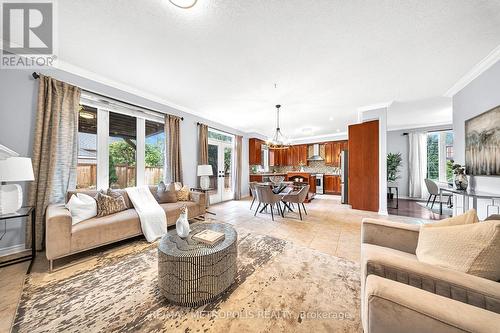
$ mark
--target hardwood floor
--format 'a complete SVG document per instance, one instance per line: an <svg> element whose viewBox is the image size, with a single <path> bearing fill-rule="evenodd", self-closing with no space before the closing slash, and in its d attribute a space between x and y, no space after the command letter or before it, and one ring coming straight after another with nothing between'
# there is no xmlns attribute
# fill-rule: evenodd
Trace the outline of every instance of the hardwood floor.
<svg viewBox="0 0 500 333"><path fill-rule="evenodd" d="M376 213L351 209L347 206L340 204L340 197L331 195L317 195L315 199L306 205L308 215L304 215L304 221L300 220L297 213L288 213L284 219L275 215L275 222L271 220L270 214L259 214L254 217L254 211L249 210L250 202L249 198L239 201L231 201L211 206L210 211L215 212L216 216L206 215L209 220L226 222L254 232L288 240L298 245L311 248L333 256L346 258L359 263L360 251L360 236L361 222L364 217L378 218L395 221L419 224L423 222L418 219L394 215L380 216ZM0 269L0 319L0 333L10 331L10 327L15 314L17 305L22 289L29 261ZM39 252L31 273L44 272L48 269L44 253ZM83 253L89 257L95 256L95 253ZM405 208L400 208L399 213L403 212ZM400 203L400 207L405 205Z"/></svg>
<svg viewBox="0 0 500 333"><path fill-rule="evenodd" d="M439 220L450 217L449 215L442 215L435 213L429 209L421 206L414 200L399 199L398 209L389 207L395 207L395 200L388 200L388 209L389 214L414 218L432 220ZM438 204L434 205L438 207Z"/></svg>

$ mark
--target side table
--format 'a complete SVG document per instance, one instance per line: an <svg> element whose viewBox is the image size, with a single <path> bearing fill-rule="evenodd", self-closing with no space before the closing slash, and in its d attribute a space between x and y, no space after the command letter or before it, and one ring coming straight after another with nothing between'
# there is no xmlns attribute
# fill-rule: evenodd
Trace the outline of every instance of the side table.
<svg viewBox="0 0 500 333"><path fill-rule="evenodd" d="M35 235L35 211L34 207L22 207L17 211L13 213L0 215L0 221L3 221L4 225L4 231L0 239L5 235L6 231L6 225L7 221L17 218L27 217L31 217L31 231L32 236L31 243L31 254L16 258L10 259L6 261L0 263L0 267L3 267L31 260L31 262L28 268L27 273L28 274L30 273L32 265L35 259L36 254Z"/></svg>

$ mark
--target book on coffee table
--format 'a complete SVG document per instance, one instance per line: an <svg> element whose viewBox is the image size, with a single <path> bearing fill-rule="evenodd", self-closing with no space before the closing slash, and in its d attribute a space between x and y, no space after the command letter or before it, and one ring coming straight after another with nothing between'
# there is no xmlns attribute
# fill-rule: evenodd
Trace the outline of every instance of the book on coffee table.
<svg viewBox="0 0 500 333"><path fill-rule="evenodd" d="M195 240L209 245L212 245L224 239L225 237L224 233L211 230L207 229L196 234L191 238Z"/></svg>

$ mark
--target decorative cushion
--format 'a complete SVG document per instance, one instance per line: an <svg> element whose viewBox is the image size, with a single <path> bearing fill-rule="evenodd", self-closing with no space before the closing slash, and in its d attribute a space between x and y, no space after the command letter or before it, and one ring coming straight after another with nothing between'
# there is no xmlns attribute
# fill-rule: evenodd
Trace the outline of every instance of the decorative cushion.
<svg viewBox="0 0 500 333"><path fill-rule="evenodd" d="M95 198L97 202L98 217L101 217L113 214L127 209L124 199L122 195L118 195L111 190L111 192L108 188L108 193L112 195L107 195L101 192L98 192Z"/></svg>
<svg viewBox="0 0 500 333"><path fill-rule="evenodd" d="M70 212L72 217L72 226L80 222L91 218L97 216L97 203L95 199L88 195L81 193L76 193L78 194L73 194L68 202L65 206Z"/></svg>
<svg viewBox="0 0 500 333"><path fill-rule="evenodd" d="M189 201L190 199L190 191L188 187L187 186L183 186L176 194L177 194L177 200L180 201Z"/></svg>
<svg viewBox="0 0 500 333"><path fill-rule="evenodd" d="M500 280L500 261L498 258L500 251L500 221L488 221L484 222L444 226L426 225L421 227L416 251L416 255L419 261L467 273L473 275L496 281Z"/></svg>
<svg viewBox="0 0 500 333"><path fill-rule="evenodd" d="M466 213L456 216L444 219L434 223L430 223L425 225L425 227L440 227L447 226L462 225L467 224L478 223L479 221L476 210L475 209L471 209L466 212Z"/></svg>
<svg viewBox="0 0 500 333"><path fill-rule="evenodd" d="M177 199L177 195L175 189L175 184L171 183L167 185L162 181L158 184L156 195L156 199L160 204L165 203L174 203L178 201Z"/></svg>

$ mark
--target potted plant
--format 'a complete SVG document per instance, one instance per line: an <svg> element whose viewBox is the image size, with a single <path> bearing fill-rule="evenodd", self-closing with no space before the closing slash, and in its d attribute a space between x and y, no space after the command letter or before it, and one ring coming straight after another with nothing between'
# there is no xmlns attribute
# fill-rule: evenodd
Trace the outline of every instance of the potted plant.
<svg viewBox="0 0 500 333"><path fill-rule="evenodd" d="M467 177L465 173L465 167L459 164L453 164L453 167L452 167L454 175L454 181L456 189L461 190L466 190L468 186L468 181ZM454 163L453 160L452 163Z"/></svg>
<svg viewBox="0 0 500 333"><path fill-rule="evenodd" d="M395 181L400 178L399 173L399 168L401 167L402 161L401 153L399 152L397 153L388 153L387 156L387 181L390 183L396 182ZM388 199L392 199L394 194L392 193L388 193Z"/></svg>

